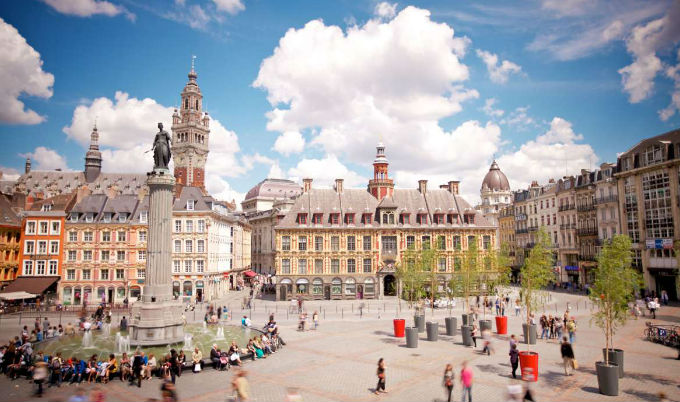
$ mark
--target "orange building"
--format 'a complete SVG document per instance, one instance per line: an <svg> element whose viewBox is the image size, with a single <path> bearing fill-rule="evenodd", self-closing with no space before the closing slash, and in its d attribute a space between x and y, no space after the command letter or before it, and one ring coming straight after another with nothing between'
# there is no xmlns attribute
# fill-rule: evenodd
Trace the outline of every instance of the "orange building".
<svg viewBox="0 0 680 402"><path fill-rule="evenodd" d="M19 217L6 196L0 194L0 288L4 288L8 284L15 279L18 273L20 244L21 222Z"/></svg>

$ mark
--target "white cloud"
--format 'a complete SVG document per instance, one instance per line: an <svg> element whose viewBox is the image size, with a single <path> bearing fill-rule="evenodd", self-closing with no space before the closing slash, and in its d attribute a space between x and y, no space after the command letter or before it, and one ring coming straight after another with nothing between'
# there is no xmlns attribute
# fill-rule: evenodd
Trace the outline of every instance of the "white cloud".
<svg viewBox="0 0 680 402"><path fill-rule="evenodd" d="M551 178L557 179L567 174L571 174L578 169L597 166L598 158L591 146L587 144L579 144L575 142L582 140L583 136L574 132L571 123L556 116L551 122L549 130L524 144L516 151L502 155L498 160L499 166L512 181L513 188L523 188L529 185L532 180L537 180L541 182L546 182Z"/></svg>
<svg viewBox="0 0 680 402"><path fill-rule="evenodd" d="M479 97L478 91L462 86L469 76L468 67L461 62L461 58L470 42L468 38L454 37L454 30L447 24L432 22L429 11L407 6L391 20L373 19L360 26L351 26L344 30L337 26L328 26L319 20L310 21L302 28L289 30L280 40L272 55L262 62L254 87L265 89L272 109L268 114L267 129L281 133L310 130L309 143L325 152L320 160L341 158L343 162L367 165L373 160L376 144L381 136L387 147L388 157L394 169L411 169L432 174L454 171L466 163L478 164L481 157L491 157L500 140L498 127L474 122L464 123L452 131L445 131L438 121L460 111L464 101ZM467 135L465 147L454 140ZM301 176L298 171L289 172L289 176Z"/></svg>
<svg viewBox="0 0 680 402"><path fill-rule="evenodd" d="M239 210L240 206L245 197L245 193L239 192L232 188L229 183L218 175L209 173L206 173L206 187L210 193L215 199L230 202L234 200Z"/></svg>
<svg viewBox="0 0 680 402"><path fill-rule="evenodd" d="M271 167L268 173L267 178L272 178L285 179L286 177L285 173L281 168L277 160L271 165Z"/></svg>
<svg viewBox="0 0 680 402"><path fill-rule="evenodd" d="M2 173L1 180L15 181L19 178L21 174L17 169L9 167L1 166L0 167L0 172Z"/></svg>
<svg viewBox="0 0 680 402"><path fill-rule="evenodd" d="M37 124L45 121L45 117L30 109L25 109L25 104L17 98L24 95L33 96L43 98L50 98L53 94L54 76L42 70L43 62L39 53L33 49L15 28L0 18L0 64L0 122L14 124Z"/></svg>
<svg viewBox="0 0 680 402"><path fill-rule="evenodd" d="M299 153L303 151L305 144L305 140L299 131L286 131L277 138L274 144L273 149L278 152L286 156L295 153Z"/></svg>
<svg viewBox="0 0 680 402"><path fill-rule="evenodd" d="M680 48L677 55L678 64L674 66L670 66L666 69L665 73L667 77L674 81L674 88L673 92L671 96L671 103L665 108L659 111L659 115L662 120L666 121L672 117L676 112L680 112Z"/></svg>
<svg viewBox="0 0 680 402"><path fill-rule="evenodd" d="M535 124L535 120L528 115L529 106L524 106L522 107L518 107L507 115L507 117L500 121L500 124L509 125L521 129L525 129Z"/></svg>
<svg viewBox="0 0 680 402"><path fill-rule="evenodd" d="M489 98L485 100L485 102L484 106L482 109L487 116L494 118L499 118L503 116L505 112L501 109L497 109L493 107L497 102L498 101L494 98Z"/></svg>
<svg viewBox="0 0 680 402"><path fill-rule="evenodd" d="M52 149L41 146L37 146L34 151L22 154L20 156L30 158L32 163L32 170L54 170L56 169L69 170L65 158L56 151Z"/></svg>
<svg viewBox="0 0 680 402"><path fill-rule="evenodd" d="M396 15L396 11L397 3L380 2L375 6L374 10L374 14L379 17L385 19L391 19Z"/></svg>
<svg viewBox="0 0 680 402"><path fill-rule="evenodd" d="M542 0L541 4L542 8L550 11L555 12L556 16L573 16L585 14L594 3L592 0Z"/></svg>
<svg viewBox="0 0 680 402"><path fill-rule="evenodd" d="M245 10L245 6L242 0L212 0L216 6L218 11L224 11L229 14L234 15L240 12Z"/></svg>
<svg viewBox="0 0 680 402"><path fill-rule="evenodd" d="M510 74L517 74L521 72L521 66L507 60L502 60L499 65L499 59L496 54L483 50L477 49L476 54L485 63L491 81L501 84L507 83Z"/></svg>
<svg viewBox="0 0 680 402"><path fill-rule="evenodd" d="M123 13L129 19L134 21L135 15L122 6L116 5L108 1L100 0L42 0L48 5L60 13L68 15L72 15L82 17L90 17L94 15L103 15L112 17Z"/></svg>
<svg viewBox="0 0 680 402"><path fill-rule="evenodd" d="M368 179L361 176L355 172L349 169L333 155L327 155L322 159L309 159L305 158L299 161L297 165L288 170L288 175L291 180L300 182L305 178L314 178L313 185L317 187L331 187L334 183L335 179L339 178L344 179L344 184L345 188L365 186Z"/></svg>

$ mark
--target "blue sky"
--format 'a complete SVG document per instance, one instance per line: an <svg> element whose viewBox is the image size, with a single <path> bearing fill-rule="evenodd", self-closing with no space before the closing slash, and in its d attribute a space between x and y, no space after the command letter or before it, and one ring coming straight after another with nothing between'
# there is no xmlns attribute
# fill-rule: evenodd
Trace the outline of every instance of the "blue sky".
<svg viewBox="0 0 680 402"><path fill-rule="evenodd" d="M397 3L369 1L157 0L29 0L0 3L0 50L9 56L0 61L0 130L4 146L0 150L0 167L8 177L22 170L25 156L32 156L34 168L81 169L91 126L97 118L106 160L105 171L145 171L152 162L141 153L148 148L158 119L169 122L194 55L205 107L214 120L206 181L210 192L224 199L239 198L263 177L315 178L315 185L328 185L335 177L344 177L348 186L365 187L377 141L385 142L398 187L415 187L419 178L431 179L435 185L451 179L462 180L462 191L475 202L483 175L495 156L515 189L535 179L542 181L610 161L641 139L680 127L680 28L670 22L680 17L680 2L553 0L493 2L446 1Z"/></svg>

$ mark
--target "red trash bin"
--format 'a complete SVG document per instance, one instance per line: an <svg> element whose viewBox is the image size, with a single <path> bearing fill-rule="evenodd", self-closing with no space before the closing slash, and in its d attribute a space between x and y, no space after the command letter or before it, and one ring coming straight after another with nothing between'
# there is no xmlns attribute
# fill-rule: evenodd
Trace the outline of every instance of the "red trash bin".
<svg viewBox="0 0 680 402"><path fill-rule="evenodd" d="M394 336L397 337L404 337L405 335L405 319L395 319L393 320L394 330Z"/></svg>
<svg viewBox="0 0 680 402"><path fill-rule="evenodd" d="M538 379L538 365L539 357L538 353L534 352L525 351L521 351L519 354L519 359L522 378L523 380L536 382Z"/></svg>
<svg viewBox="0 0 680 402"><path fill-rule="evenodd" d="M497 316L495 317L497 332L499 334L507 334L507 316Z"/></svg>

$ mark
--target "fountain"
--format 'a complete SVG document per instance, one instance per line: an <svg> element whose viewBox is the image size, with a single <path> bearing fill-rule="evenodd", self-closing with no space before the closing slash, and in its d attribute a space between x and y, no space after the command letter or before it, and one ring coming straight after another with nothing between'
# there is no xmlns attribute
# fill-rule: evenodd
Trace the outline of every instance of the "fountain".
<svg viewBox="0 0 680 402"><path fill-rule="evenodd" d="M110 337L111 325L110 323L104 323L102 326L101 332L102 336L108 337L109 335Z"/></svg>
<svg viewBox="0 0 680 402"><path fill-rule="evenodd" d="M220 327L217 328L217 332L215 338L217 340L223 340L225 339L224 332L224 328L220 326Z"/></svg>
<svg viewBox="0 0 680 402"><path fill-rule="evenodd" d="M207 328L207 323L204 321L202 321L202 326L204 329Z"/></svg>
<svg viewBox="0 0 680 402"><path fill-rule="evenodd" d="M88 330L83 335L81 344L83 348L89 348L94 347L94 344L92 331Z"/></svg>
<svg viewBox="0 0 680 402"><path fill-rule="evenodd" d="M185 349L189 350L193 349L193 337L191 334L185 333L184 340L184 345L183 349Z"/></svg>
<svg viewBox="0 0 680 402"><path fill-rule="evenodd" d="M131 349L130 348L130 340L129 335L123 336L120 335L120 331L116 334L115 343L115 350L114 348L115 353L130 353Z"/></svg>

